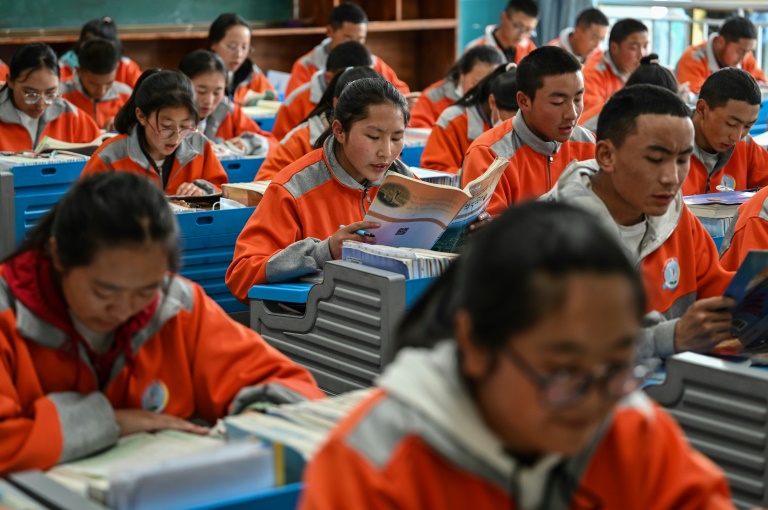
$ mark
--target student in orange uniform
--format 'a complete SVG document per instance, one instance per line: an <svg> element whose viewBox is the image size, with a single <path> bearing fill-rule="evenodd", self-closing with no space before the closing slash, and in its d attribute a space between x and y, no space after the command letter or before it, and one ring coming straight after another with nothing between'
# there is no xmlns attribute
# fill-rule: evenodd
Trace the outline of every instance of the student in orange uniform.
<svg viewBox="0 0 768 510"><path fill-rule="evenodd" d="M518 110L517 99L516 69L513 64L501 64L495 71L482 80L468 92L454 105L443 111L428 138L421 157L420 165L425 168L456 174L461 169L465 154L473 141L489 129L515 116Z"/></svg>
<svg viewBox="0 0 768 510"><path fill-rule="evenodd" d="M0 82L4 83L7 79L8 73L9 75L10 70L9 66L3 61L0 58Z"/></svg>
<svg viewBox="0 0 768 510"><path fill-rule="evenodd" d="M279 144L271 133L262 131L254 121L243 113L241 106L231 101L225 94L227 75L226 66L220 57L213 52L205 50L197 50L184 57L178 69L190 79L195 90L200 119L198 128L207 138L217 143L227 140L247 155L264 155Z"/></svg>
<svg viewBox="0 0 768 510"><path fill-rule="evenodd" d="M706 78L719 69L726 67L739 67L750 73L757 81L768 82L766 75L759 67L753 54L755 48L757 44L757 30L752 22L742 17L732 17L725 20L719 31L710 35L709 41L689 47L683 54L677 64L676 69L677 78L680 83L688 83L691 92L698 94Z"/></svg>
<svg viewBox="0 0 768 510"><path fill-rule="evenodd" d="M368 28L368 18L364 10L354 3L346 2L339 4L331 10L326 28L327 38L307 53L294 62L290 78L286 87L286 97L302 85L310 82L316 72L328 69L327 61L334 48L343 42L352 41L365 45ZM394 70L380 58L372 55L372 67L386 79L392 83L404 94L408 94L410 90L407 84L398 78Z"/></svg>
<svg viewBox="0 0 768 510"><path fill-rule="evenodd" d="M584 108L589 109L599 104L604 104L613 94L624 86L627 79L639 66L642 58L648 54L648 28L641 22L634 19L622 19L612 27L609 39L609 51L601 54L596 54L589 58L584 66L585 93L584 98Z"/></svg>
<svg viewBox="0 0 768 510"><path fill-rule="evenodd" d="M702 86L693 116L695 131L695 143L690 172L683 186L683 195L689 195L768 186L768 152L748 135L757 118L761 103L761 91L753 76L741 69L729 67L717 71L709 76Z"/></svg>
<svg viewBox="0 0 768 510"><path fill-rule="evenodd" d="M63 83L72 79L79 64L78 55L80 49L85 42L92 39L105 39L113 42L120 56L115 76L115 81L134 87L142 72L138 64L123 54L123 49L119 37L116 24L109 16L91 20L82 26L78 42L75 47L63 55L60 60L61 68L61 79Z"/></svg>
<svg viewBox="0 0 768 510"><path fill-rule="evenodd" d="M445 78L427 87L419 97L411 111L412 116L409 127L420 128L432 128L443 111L452 105L499 65L505 61L503 55L493 47L481 45L468 50L453 66Z"/></svg>
<svg viewBox="0 0 768 510"><path fill-rule="evenodd" d="M734 274L720 267L714 241L683 202L680 190L689 169L690 157L694 149L694 130L689 109L674 92L652 85L635 85L619 92L607 103L598 120L596 159L573 163L564 171L552 192L543 198L576 205L596 215L624 246L642 276L648 298L646 325L642 333L647 353L663 358L676 352L691 351L705 352L721 341L730 338L731 314L729 310L736 302L722 295Z"/></svg>
<svg viewBox="0 0 768 510"><path fill-rule="evenodd" d="M367 66L359 66L345 69L336 73L325 91L318 104L305 120L287 134L280 143L277 148L268 155L255 177L254 181L264 181L271 180L281 170L315 149L321 148L322 144L314 146L328 128L333 119L334 107L345 86L355 80L365 78L383 78L378 72Z"/></svg>
<svg viewBox="0 0 768 510"><path fill-rule="evenodd" d="M670 70L663 66L659 65L659 58L657 54L651 54L641 59L641 64L632 74L627 81L626 86L643 83L648 84L657 85L676 93L678 92L678 84L674 75ZM604 106L603 102L583 112L579 120L579 124L594 133L597 129L598 117Z"/></svg>
<svg viewBox="0 0 768 510"><path fill-rule="evenodd" d="M133 174L115 173L94 176L78 182L41 223L21 248L2 263L0 296L0 473L47 468L95 453L114 444L121 435L171 429L206 435L209 428L191 423L189 418L213 426L217 419L257 402L285 403L323 397L309 374L269 345L255 332L235 322L196 284L173 274L179 264L176 220L162 193L147 179Z"/></svg>
<svg viewBox="0 0 768 510"><path fill-rule="evenodd" d="M603 52L600 48L608 32L609 22L606 16L599 9L591 8L583 11L577 16L575 27L567 27L560 32L559 37L547 43L547 45L558 46L573 54L582 64L591 56Z"/></svg>
<svg viewBox="0 0 768 510"><path fill-rule="evenodd" d="M32 150L46 136L66 142L83 143L91 142L101 134L99 127L89 115L59 96L59 66L54 52L48 45L41 43L34 43L20 47L15 53L11 61L7 82L0 92L0 151L15 151Z"/></svg>
<svg viewBox="0 0 768 510"><path fill-rule="evenodd" d="M746 202L740 206L732 221L731 226L727 231L720 248L720 263L727 270L736 271L751 250L764 250L768 249L768 195L768 187L764 187Z"/></svg>
<svg viewBox="0 0 768 510"><path fill-rule="evenodd" d="M454 264L457 310L448 326L450 336L433 345L404 348L379 380L379 389L342 421L307 467L300 510L387 509L413 510L426 508L519 509L590 508L637 510L656 509L733 509L726 477L718 467L691 447L673 418L639 389L638 372L648 370L637 362L635 344L644 305L642 284L618 244L585 212L558 204L529 203L506 212L470 241L467 252Z"/></svg>
<svg viewBox="0 0 768 510"><path fill-rule="evenodd" d="M391 170L413 178L412 172L397 158L402 150L404 132L410 118L406 98L389 82L380 78L365 78L349 83L339 97L332 124L318 143L323 143L323 147L308 154L282 170L274 177L263 198L237 240L233 261L226 274L226 283L235 297L246 301L248 290L255 284L285 281L322 269L325 262L340 258L342 241L349 240L368 242L370 237L355 234L359 230L379 227L378 223L362 221L386 173Z"/></svg>
<svg viewBox="0 0 768 510"><path fill-rule="evenodd" d="M233 13L225 13L217 17L209 28L208 43L208 49L219 55L228 67L227 96L238 104L245 104L247 94L249 90L259 94L266 94L266 97L273 98L276 94L274 88L260 68L253 63L249 56L253 49L251 45L251 28L247 21L237 14Z"/></svg>
<svg viewBox="0 0 768 510"><path fill-rule="evenodd" d="M517 100L520 110L515 117L488 131L474 141L466 153L462 173L462 183L465 185L483 174L498 155L511 160L496 188L488 207L488 213L495 216L511 205L522 200L536 198L550 190L566 166L573 160L584 160L594 157L594 136L576 123L582 111L584 88L581 64L568 52L556 46L545 46L534 51L517 67Z"/></svg>
<svg viewBox="0 0 768 510"><path fill-rule="evenodd" d="M465 52L475 46L484 45L495 47L502 52L508 62L513 62L519 64L522 59L536 48L530 36L534 36L539 16L539 8L534 0L510 0L500 15L500 25L487 25L484 35L473 40L465 46Z"/></svg>
<svg viewBox="0 0 768 510"><path fill-rule="evenodd" d="M335 46L328 56L326 64L328 68L315 72L310 81L295 89L286 99L278 111L272 130L273 135L280 139L304 120L319 102L334 74L348 67L365 66L371 66L372 58L369 52L362 44L352 41L348 41Z"/></svg>
<svg viewBox="0 0 768 510"><path fill-rule="evenodd" d="M60 90L63 98L69 101L82 110L90 114L101 128L110 131L114 131L114 119L120 109L128 100L132 92L132 88L123 83L116 81L116 72L120 57L113 43L104 39L90 39L83 44L78 53L78 66L75 70L72 80L62 83Z"/></svg>
<svg viewBox="0 0 768 510"><path fill-rule="evenodd" d="M144 72L129 101L119 112L115 122L119 135L108 140L94 153L83 170L82 177L97 173L114 171L136 173L152 179L157 186L169 195L199 196L219 192L221 184L228 182L227 174L215 155L210 141L197 131L198 114L197 105L191 82L182 73L175 71L162 71L153 69Z"/></svg>

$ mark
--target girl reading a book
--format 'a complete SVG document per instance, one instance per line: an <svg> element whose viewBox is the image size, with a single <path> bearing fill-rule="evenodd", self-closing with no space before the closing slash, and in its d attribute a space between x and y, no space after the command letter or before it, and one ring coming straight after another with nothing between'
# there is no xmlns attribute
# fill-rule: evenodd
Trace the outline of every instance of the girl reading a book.
<svg viewBox="0 0 768 510"><path fill-rule="evenodd" d="M180 63L179 70L191 79L195 92L200 118L198 129L208 138L216 143L229 142L238 150L248 155L266 156L267 152L277 146L278 142L272 134L261 130L253 120L244 114L240 105L232 102L225 94L227 71L223 60L215 53L205 50L196 50L185 57Z"/></svg>
<svg viewBox="0 0 768 510"><path fill-rule="evenodd" d="M518 112L516 70L513 64L502 64L469 91L452 106L444 110L433 127L422 154L421 161L422 167L454 174L458 173L462 166L465 154L474 140L489 129L514 116Z"/></svg>
<svg viewBox="0 0 768 510"><path fill-rule="evenodd" d="M186 420L209 424L254 402L284 403L323 396L308 373L264 342L258 334L234 321L196 284L176 275L179 251L176 221L164 195L146 178L128 173L106 173L80 180L39 224L24 244L0 266L0 448L0 474L33 468L42 469L94 453L114 444L118 437L136 432L172 429L203 434L209 430Z"/></svg>
<svg viewBox="0 0 768 510"><path fill-rule="evenodd" d="M247 21L237 14L233 13L225 13L217 17L209 28L208 43L208 49L219 55L227 66L228 78L226 92L229 98L239 104L246 104L246 96L251 94L268 99L276 99L276 93L274 88L260 68L253 63L249 56L253 49L251 45L251 28Z"/></svg>
<svg viewBox="0 0 768 510"><path fill-rule="evenodd" d="M228 182L227 175L215 154L211 142L197 130L198 108L191 82L180 72L151 69L143 73L129 100L119 112L115 120L115 127L120 134L105 142L93 155L83 170L83 176L109 171L120 171L136 173L151 179L169 195L198 196L220 192L221 184Z"/></svg>
<svg viewBox="0 0 768 510"><path fill-rule="evenodd" d="M646 369L639 363L634 349L644 308L643 287L637 272L616 241L586 212L561 204L531 202L506 211L475 236L443 279L453 279L452 285L436 287L451 294L428 293L424 300L444 298L457 304L446 325L450 333L431 345L403 349L378 382L380 388L341 422L306 470L302 510L346 509L505 508L733 509L725 476L713 463L691 448L674 420L637 388Z"/></svg>
<svg viewBox="0 0 768 510"><path fill-rule="evenodd" d="M403 147L404 132L409 120L407 100L391 83L381 78L364 78L349 83L338 98L333 123L317 142L321 147L281 170L275 175L262 200L237 240L234 257L226 276L227 285L237 298L245 301L251 285L290 280L322 269L326 261L340 258L342 242L348 240L375 242L375 238L357 234L359 230L379 227L378 223L362 221L386 173L390 170L412 178L411 170L397 158Z"/></svg>
<svg viewBox="0 0 768 510"><path fill-rule="evenodd" d="M0 91L0 150L14 152L32 150L46 137L73 143L89 143L101 134L99 127L90 115L59 96L59 66L56 55L48 45L41 43L33 43L21 47L16 51L11 59L7 82Z"/></svg>

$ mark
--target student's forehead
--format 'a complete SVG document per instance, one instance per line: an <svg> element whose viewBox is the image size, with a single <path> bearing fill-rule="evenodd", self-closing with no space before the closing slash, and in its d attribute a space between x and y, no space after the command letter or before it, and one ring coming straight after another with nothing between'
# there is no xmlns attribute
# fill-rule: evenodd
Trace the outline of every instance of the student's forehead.
<svg viewBox="0 0 768 510"><path fill-rule="evenodd" d="M631 44L639 42L648 41L648 32L644 31L639 31L631 34L626 38L622 44Z"/></svg>
<svg viewBox="0 0 768 510"><path fill-rule="evenodd" d="M679 117L667 114L643 114L636 117L634 128L629 134L627 138L636 137L635 145L642 148L648 145L658 145L662 142L679 142L683 143L687 142L693 125L688 117ZM690 124L691 130L684 129Z"/></svg>
<svg viewBox="0 0 768 510"><path fill-rule="evenodd" d="M745 101L736 99L728 99L724 105L710 109L711 110L725 116L743 114L741 115L754 113L756 115L760 109L760 105L751 105Z"/></svg>
<svg viewBox="0 0 768 510"><path fill-rule="evenodd" d="M538 20L537 18L531 17L521 11L514 11L508 14L508 16L511 20L527 24L536 24Z"/></svg>
<svg viewBox="0 0 768 510"><path fill-rule="evenodd" d="M541 90L545 91L546 93L555 92L571 92L575 93L583 87L583 74L580 70L576 72L545 76L543 82ZM576 90L566 90L562 88L567 86Z"/></svg>
<svg viewBox="0 0 768 510"><path fill-rule="evenodd" d="M756 46L757 42L755 39L743 38L733 41L728 41L727 43L728 45L737 46L743 49L751 50Z"/></svg>

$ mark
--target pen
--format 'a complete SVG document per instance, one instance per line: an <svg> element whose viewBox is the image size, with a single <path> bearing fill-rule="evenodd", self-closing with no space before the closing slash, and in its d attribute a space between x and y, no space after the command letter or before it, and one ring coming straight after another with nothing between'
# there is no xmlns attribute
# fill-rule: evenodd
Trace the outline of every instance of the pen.
<svg viewBox="0 0 768 510"><path fill-rule="evenodd" d="M362 229L360 229L356 231L355 230L354 234L365 237L375 238L376 236L372 233L369 232ZM346 226L344 225L340 225L339 228L343 228Z"/></svg>

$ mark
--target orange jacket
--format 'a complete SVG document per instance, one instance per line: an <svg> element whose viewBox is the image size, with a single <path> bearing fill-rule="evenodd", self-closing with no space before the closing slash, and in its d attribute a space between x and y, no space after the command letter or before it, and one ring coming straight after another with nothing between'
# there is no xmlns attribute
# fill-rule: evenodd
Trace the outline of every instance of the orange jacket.
<svg viewBox="0 0 768 510"><path fill-rule="evenodd" d="M322 397L311 376L268 344L255 332L235 322L196 284L178 276L168 278L164 290L155 302L121 326L115 333L115 344L120 345L118 338L126 338L132 347L118 348L112 363L101 365L105 355L88 355L89 345L75 333L67 308L53 281L50 260L36 252L26 252L21 255L27 263L12 260L3 266L0 290L0 473L34 469L47 469L59 463L89 455L115 443L118 434L113 409L144 409L188 419L199 418L212 425L231 410L238 411L245 405L279 395L278 403ZM110 374L101 381L96 374Z"/></svg>
<svg viewBox="0 0 768 510"><path fill-rule="evenodd" d="M70 81L64 82L60 85L60 92L62 97L92 116L100 128L105 128L107 123L115 117L124 104L128 102L132 92L132 88L120 82L115 82L105 95L98 101L91 99L83 88L76 73Z"/></svg>
<svg viewBox="0 0 768 510"><path fill-rule="evenodd" d="M142 71L136 62L127 57L123 56L120 60L117 67L115 81L126 85L133 88L141 75ZM73 67L64 62L64 56L60 61L60 82L70 81L76 74Z"/></svg>
<svg viewBox="0 0 768 510"><path fill-rule="evenodd" d="M9 66L4 62L4 61L0 60L0 82L3 82L7 81L7 76L10 72Z"/></svg>
<svg viewBox="0 0 768 510"><path fill-rule="evenodd" d="M691 92L698 94L705 80L714 72L721 69L714 54L713 39L719 35L715 33L710 36L709 40L686 49L677 63L675 71L678 81L681 85L687 82ZM753 53L749 51L740 66L757 80L763 82L768 82L768 76L759 68Z"/></svg>
<svg viewBox="0 0 768 510"><path fill-rule="evenodd" d="M720 261L722 266L729 270L736 271L750 250L764 250L768 249L768 199L768 187L764 187L745 203L740 206L736 215L732 221L731 227L727 231L720 248L721 257Z"/></svg>
<svg viewBox="0 0 768 510"><path fill-rule="evenodd" d="M597 105L604 104L610 97L624 86L629 76L625 76L620 72L611 59L610 52L593 54L586 62L583 68L585 92L583 98L584 110L588 110Z"/></svg>
<svg viewBox="0 0 768 510"><path fill-rule="evenodd" d="M411 112L411 116L409 127L422 128L431 128L437 121L443 111L454 104L460 97L457 92L455 83L451 80L443 79L431 85L425 89L419 97Z"/></svg>
<svg viewBox="0 0 768 510"><path fill-rule="evenodd" d="M327 127L327 123L324 117L312 116L307 121L300 124L288 133L273 151L271 151L255 176L255 181L264 181L271 180L279 171L298 160L305 155L314 150L313 144L323 133Z"/></svg>
<svg viewBox="0 0 768 510"><path fill-rule="evenodd" d="M704 152L698 145L694 145L694 151L691 160L689 173L683 185L682 189L684 196L699 194L719 192L715 187L722 185L735 190L742 190L755 187L765 187L768 183L768 151L755 142L749 134L732 148L718 155L716 163L710 167L704 156Z"/></svg>
<svg viewBox="0 0 768 510"><path fill-rule="evenodd" d="M569 41L569 37L574 31L574 27L567 27L560 32L558 38L552 40L547 43L547 46L557 46L569 52L583 64L584 64L586 60L598 54L602 54L603 50L598 47L596 48L585 58L575 53Z"/></svg>
<svg viewBox="0 0 768 510"><path fill-rule="evenodd" d="M275 92L274 86L268 80L260 68L247 59L244 66L250 63L252 70L245 78L234 86L233 100L237 103L242 105L246 103L246 96L249 90L259 93L263 93L267 91Z"/></svg>
<svg viewBox="0 0 768 510"><path fill-rule="evenodd" d="M228 176L214 153L211 143L202 134L196 133L184 139L175 152L174 160L165 190L168 195L175 195L179 186L183 183L199 180L205 181L220 191L221 184L228 182ZM141 148L138 137L138 130L135 126L129 135L118 135L104 142L88 161L81 175L83 177L101 172L114 171L123 171L135 173L150 178L162 189L162 180L148 160Z"/></svg>
<svg viewBox="0 0 768 510"><path fill-rule="evenodd" d="M528 508L592 508L634 510L715 510L734 509L723 471L691 447L673 418L641 392L632 393L619 403L586 447L570 459L551 454L545 455L533 466L523 466L504 451L504 446L486 424L456 368L459 364L455 348L449 340L430 351L411 349L402 352L381 378L381 387L342 421L305 470L305 490L299 506L301 510L387 509L410 510L433 509L521 509L521 500L528 500Z"/></svg>
<svg viewBox="0 0 768 510"><path fill-rule="evenodd" d="M7 89L0 92L0 150L17 152L27 150L33 150L39 142L46 136L62 141L76 143L86 143L92 141L101 135L101 131L93 118L64 99L58 99L51 105L47 109L39 119L36 136L32 137L30 133L22 123L19 112L13 104L9 96L11 91Z"/></svg>
<svg viewBox="0 0 768 510"><path fill-rule="evenodd" d="M281 139L286 136L289 132L307 118L307 117L317 105L327 87L327 83L323 71L318 71L313 76L311 80L295 89L285 100L279 109L272 130L272 132L277 139Z"/></svg>
<svg viewBox="0 0 768 510"><path fill-rule="evenodd" d="M487 25L483 35L469 42L465 47L464 52L476 46L485 45L494 47L500 51L502 55L506 55L501 47L497 43L493 34L497 27L497 25ZM536 49L535 43L529 38L525 38L516 46L515 57L515 63L518 65L523 58Z"/></svg>
<svg viewBox="0 0 768 510"><path fill-rule="evenodd" d="M328 239L339 229L339 225L347 225L362 220L378 190L380 181L363 185L354 180L339 164L333 151L335 137L329 136L322 148L311 152L275 175L263 198L238 238L235 248L234 258L226 273L226 282L233 295L243 301L247 300L248 290L255 284L290 280L323 269L324 263L332 259ZM413 178L411 171L399 160L395 161L390 169Z"/></svg>
<svg viewBox="0 0 768 510"><path fill-rule="evenodd" d="M310 81L315 73L320 70L325 70L329 51L330 38L326 38L319 44L307 53L295 61L292 67L290 78L286 87L285 96L288 97L291 93L302 85ZM394 70L380 58L372 55L373 63L372 68L379 72L385 79L389 81L404 94L408 94L410 90L407 84L398 78Z"/></svg>
<svg viewBox="0 0 768 510"><path fill-rule="evenodd" d="M510 163L504 172L496 188L487 210L490 215L497 216L511 205L520 201L541 196L552 188L567 165L574 160L586 160L594 157L595 143L594 137L586 130L577 126L572 133L569 141L562 144L555 142L546 142L536 137L525 122L521 111L515 117L488 131L473 142L466 154L462 174L462 187L483 174L497 156L509 159Z"/></svg>
<svg viewBox="0 0 768 510"><path fill-rule="evenodd" d="M233 102L229 98L225 97L205 120L204 135L213 142L218 143L240 136L246 145L246 155L263 155L277 147L278 142L273 134L262 130L252 119L243 113L241 106Z"/></svg>
<svg viewBox="0 0 768 510"><path fill-rule="evenodd" d="M422 153L420 164L423 168L438 170L453 174L457 174L461 168L466 153L473 141L480 136L490 128L480 105L476 105L469 108L454 105L445 110L441 115L432 129Z"/></svg>

